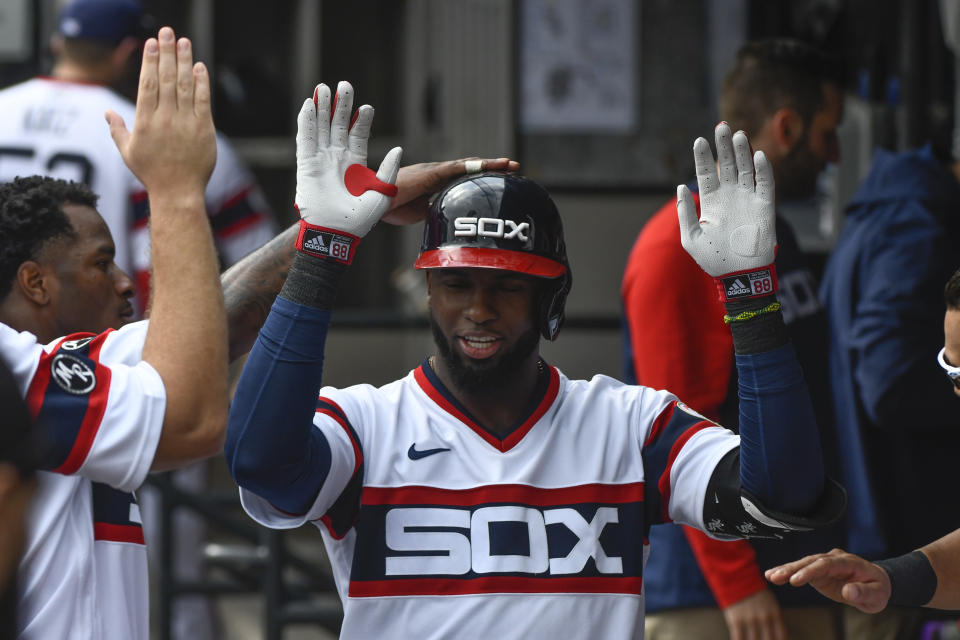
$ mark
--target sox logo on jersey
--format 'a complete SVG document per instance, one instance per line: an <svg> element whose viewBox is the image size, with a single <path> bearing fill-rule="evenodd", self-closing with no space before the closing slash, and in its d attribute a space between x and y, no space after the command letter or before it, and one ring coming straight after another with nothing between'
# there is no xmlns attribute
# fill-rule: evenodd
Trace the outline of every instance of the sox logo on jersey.
<svg viewBox="0 0 960 640"><path fill-rule="evenodd" d="M516 572L536 574L547 573L554 575L580 573L592 557L600 574L621 574L623 569L622 557L608 557L599 541L600 536L607 523L618 523L618 508L601 506L589 521L573 508L539 509L517 505L480 507L472 512L468 509L432 508L393 508L386 513L386 543L390 551L424 553L417 555L387 555L385 575L421 575L438 574L461 575L469 573ZM505 527L513 525L522 543L525 538L527 554L493 554L495 547L492 530L498 524ZM575 544L564 556L549 558L548 525L561 524L578 539ZM461 529L469 532L435 531L445 528Z"/></svg>
<svg viewBox="0 0 960 640"><path fill-rule="evenodd" d="M643 539L643 483L620 485L587 485L547 490L524 485L495 485L455 491L426 487L364 488L357 528L357 545L351 572L350 595L354 597L440 593L469 593L517 589L529 592L554 593L573 580L581 590L639 594L642 584L642 553L637 541Z"/></svg>

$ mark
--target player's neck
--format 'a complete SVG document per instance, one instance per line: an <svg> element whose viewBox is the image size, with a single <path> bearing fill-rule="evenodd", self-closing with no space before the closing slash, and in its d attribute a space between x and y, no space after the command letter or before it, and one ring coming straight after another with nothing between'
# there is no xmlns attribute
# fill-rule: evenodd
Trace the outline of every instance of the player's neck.
<svg viewBox="0 0 960 640"><path fill-rule="evenodd" d="M44 314L36 311L34 307L21 299L17 299L16 294L12 291L0 307L0 322L17 331L26 331L34 334L40 343L46 344L58 338L61 334L56 333L55 324Z"/></svg>
<svg viewBox="0 0 960 640"><path fill-rule="evenodd" d="M495 383L487 384L479 389L464 389L457 386L441 357L435 356L430 359L431 365L445 387L483 427L498 435L503 436L518 423L526 417L538 385L540 373L540 359L538 351L534 351L523 363L508 374L498 379Z"/></svg>
<svg viewBox="0 0 960 640"><path fill-rule="evenodd" d="M108 66L92 66L80 65L68 60L58 60L51 71L51 77L61 81L110 86L113 80L113 75Z"/></svg>

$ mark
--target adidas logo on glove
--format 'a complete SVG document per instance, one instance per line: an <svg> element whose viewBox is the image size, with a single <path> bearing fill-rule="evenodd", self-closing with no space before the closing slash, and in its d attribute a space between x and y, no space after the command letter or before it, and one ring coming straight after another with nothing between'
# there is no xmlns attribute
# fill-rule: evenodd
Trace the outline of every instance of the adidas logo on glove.
<svg viewBox="0 0 960 640"><path fill-rule="evenodd" d="M320 235L317 235L305 241L303 245L304 249L318 253L327 253L328 249Z"/></svg>
<svg viewBox="0 0 960 640"><path fill-rule="evenodd" d="M751 290L738 278L727 288L727 297L736 297L750 294Z"/></svg>

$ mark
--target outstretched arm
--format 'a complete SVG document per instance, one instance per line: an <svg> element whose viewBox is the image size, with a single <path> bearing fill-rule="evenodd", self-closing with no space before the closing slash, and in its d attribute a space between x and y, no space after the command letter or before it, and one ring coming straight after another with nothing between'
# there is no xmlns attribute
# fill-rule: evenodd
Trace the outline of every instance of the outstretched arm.
<svg viewBox="0 0 960 640"><path fill-rule="evenodd" d="M889 605L918 606L950 610L960 608L960 531L956 530L918 550L900 557L873 563L859 556L837 549L825 554L816 554L767 570L764 575L774 584L800 586L808 584L835 601L853 606L867 613L877 613Z"/></svg>
<svg viewBox="0 0 960 640"><path fill-rule="evenodd" d="M705 520L732 523L744 509L757 525L789 530L791 516L808 516L823 508L825 481L818 433L805 382L788 337L775 294L777 282L773 263L776 249L773 171L762 151L751 157L749 143L742 131L733 135L723 122L716 127L717 164L705 139L695 141L694 152L702 209L699 221L690 191L684 186L678 187L678 210L682 245L705 271L714 278L732 333L739 379L741 447L719 463L711 480L704 512ZM796 522L797 527L809 528L814 522ZM739 534L752 535L750 526ZM719 534L731 534L727 530L714 530ZM836 502L828 507L836 512Z"/></svg>
<svg viewBox="0 0 960 640"><path fill-rule="evenodd" d="M886 607L891 595L891 583L888 574L879 566L861 557L835 548L828 553L811 555L790 563L769 569L765 573L766 578L775 584L783 585L788 583L797 587L809 584L825 596L835 601L853 606L866 613L877 613Z"/></svg>
<svg viewBox="0 0 960 640"><path fill-rule="evenodd" d="M161 436L151 469L170 469L216 453L222 446L227 410L227 361L223 299L218 280L218 267L204 202L204 188L214 166L216 152L214 128L210 110L209 78L203 63L193 64L190 40L181 38L178 42L172 29L165 27L145 44L133 131L127 130L122 119L114 112L107 113L111 134L127 166L147 188L152 209L151 238L153 261L153 309L141 356L159 373L166 391L166 405Z"/></svg>

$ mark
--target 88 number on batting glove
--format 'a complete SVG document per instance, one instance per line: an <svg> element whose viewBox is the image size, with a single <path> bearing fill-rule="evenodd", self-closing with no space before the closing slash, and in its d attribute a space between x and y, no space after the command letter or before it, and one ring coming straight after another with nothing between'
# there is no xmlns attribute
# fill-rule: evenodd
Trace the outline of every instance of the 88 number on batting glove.
<svg viewBox="0 0 960 640"><path fill-rule="evenodd" d="M701 137L694 142L695 165L700 196L701 215L698 221L692 195L685 185L678 186L678 213L682 245L704 271L714 277L721 300L725 302L768 295L778 290L774 262L776 249L774 183L772 167L761 150L752 157L746 135L741 130L731 136L730 127L725 123L720 123L715 130L717 157L716 165L708 141Z"/></svg>
<svg viewBox="0 0 960 640"><path fill-rule="evenodd" d="M396 181L402 150L397 146L387 153L376 174L366 166L368 142L374 111L370 105L362 105L350 121L354 90L349 82L339 82L332 107L330 103L330 89L324 84L317 85L312 98L305 101L298 116L296 206L302 219L295 247L300 251L318 257L334 259L348 264L352 262L357 244L380 219L389 206L391 198L397 193Z"/></svg>

